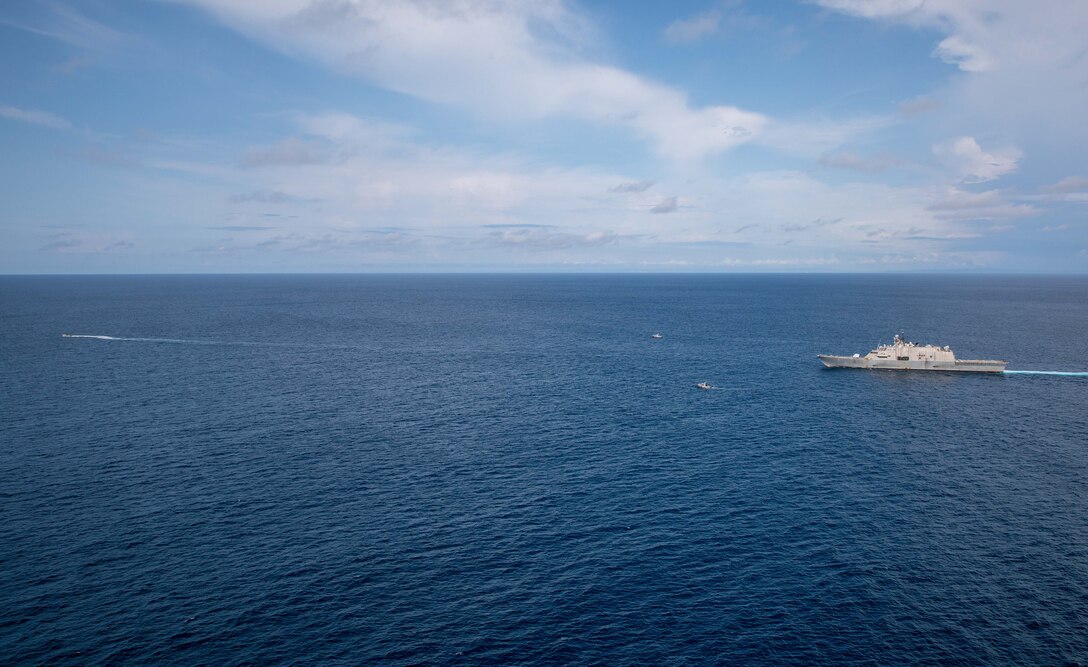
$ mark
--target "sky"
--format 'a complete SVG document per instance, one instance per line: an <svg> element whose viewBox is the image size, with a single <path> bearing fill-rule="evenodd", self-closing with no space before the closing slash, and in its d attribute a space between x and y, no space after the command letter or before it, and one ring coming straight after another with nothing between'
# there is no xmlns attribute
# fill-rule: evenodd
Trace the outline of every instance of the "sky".
<svg viewBox="0 0 1088 667"><path fill-rule="evenodd" d="M1088 2L1077 0L683 0L671 2L540 0L4 0L0 16L0 273L159 273L542 271L598 272L942 272L1088 273Z"/></svg>

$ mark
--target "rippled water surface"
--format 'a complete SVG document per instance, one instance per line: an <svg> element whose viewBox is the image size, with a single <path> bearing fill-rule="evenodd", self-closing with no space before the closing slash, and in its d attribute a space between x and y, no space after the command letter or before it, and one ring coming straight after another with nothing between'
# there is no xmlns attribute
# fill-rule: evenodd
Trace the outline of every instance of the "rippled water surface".
<svg viewBox="0 0 1088 667"><path fill-rule="evenodd" d="M1085 278L802 276L270 276L262 277L6 277L0 289L0 664L797 664L1088 664L1088 377L1034 375L1000 376L824 370L816 353L864 353L902 328L913 340L951 344L961 358L1005 358L1017 370L1088 371L1088 282Z"/></svg>

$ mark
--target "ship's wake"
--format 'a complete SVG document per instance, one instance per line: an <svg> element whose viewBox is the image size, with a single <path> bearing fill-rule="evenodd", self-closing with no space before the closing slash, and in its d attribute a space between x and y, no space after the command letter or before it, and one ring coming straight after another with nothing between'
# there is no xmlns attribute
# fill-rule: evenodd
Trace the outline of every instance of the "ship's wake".
<svg viewBox="0 0 1088 667"><path fill-rule="evenodd" d="M62 333L62 337L68 338L91 339L115 342L134 342L191 345L220 346L290 347L303 348L338 349L352 349L356 346L346 345L327 345L310 343L271 342L249 341L231 341L202 339L186 339L143 337L127 337L100 335Z"/></svg>
<svg viewBox="0 0 1088 667"><path fill-rule="evenodd" d="M231 344L223 341L205 340L160 338L136 337L118 337L102 335L76 334L63 333L61 337L70 338L94 339L108 341L150 342L157 343L192 344L214 345ZM243 344L256 344L254 343L240 343Z"/></svg>
<svg viewBox="0 0 1088 667"><path fill-rule="evenodd" d="M71 338L90 338L104 340L116 340L115 338L110 336L96 335L69 334L66 333L61 335L62 337Z"/></svg>
<svg viewBox="0 0 1088 667"><path fill-rule="evenodd" d="M1079 377L1088 377L1088 372L1074 372L1052 371L1022 370L1004 370L1003 374L1026 375L1047 375L1056 376Z"/></svg>

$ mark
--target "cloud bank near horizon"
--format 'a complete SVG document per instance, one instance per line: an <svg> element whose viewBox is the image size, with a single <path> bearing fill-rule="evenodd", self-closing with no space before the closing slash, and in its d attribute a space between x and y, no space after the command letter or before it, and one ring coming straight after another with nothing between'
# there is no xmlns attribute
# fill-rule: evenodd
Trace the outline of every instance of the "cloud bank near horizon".
<svg viewBox="0 0 1088 667"><path fill-rule="evenodd" d="M711 2L691 13L640 20L606 4L590 8L562 0L398 0L176 0L137 16L123 3L109 12L57 3L0 10L0 28L38 41L37 68L60 93L43 95L40 86L15 86L0 101L0 129L24 161L66 178L83 206L49 203L47 185L24 174L9 179L12 210L2 223L15 248L4 261L11 266L83 270L130 264L171 269L334 270L533 267L562 270L931 270L1084 270L1088 234L1082 221L1088 181L1080 162L1088 134L1078 116L1088 97L1083 81L1088 10L1075 3L1047 0L1032 9L1010 0L818 0L776 10L739 2ZM854 73L835 70L836 31L891 31L900 44L862 43ZM179 20L221 51L203 56L168 38ZM165 69L175 73L171 84L199 106L155 104L168 88L145 75ZM887 88L876 102L856 91L865 67ZM80 86L99 80L119 88L98 102L78 98ZM884 63L912 74L909 85L879 74ZM789 50L759 52L754 44L789 38ZM654 39L628 38L619 22Z"/></svg>

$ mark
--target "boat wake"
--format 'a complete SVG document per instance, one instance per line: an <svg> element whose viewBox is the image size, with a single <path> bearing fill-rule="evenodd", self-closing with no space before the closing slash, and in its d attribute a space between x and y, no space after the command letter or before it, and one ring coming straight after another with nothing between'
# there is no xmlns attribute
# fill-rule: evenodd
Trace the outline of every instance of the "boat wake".
<svg viewBox="0 0 1088 667"><path fill-rule="evenodd" d="M197 340L187 339L154 338L140 337L118 337L102 335L72 334L64 333L61 337L72 338L95 339L109 341L151 342L162 343L189 344L203 344L207 345L226 344L231 344L220 341Z"/></svg>
<svg viewBox="0 0 1088 667"><path fill-rule="evenodd" d="M62 334L62 337L73 338L90 338L104 340L117 340L114 338L109 336L95 335L66 334Z"/></svg>
<svg viewBox="0 0 1088 667"><path fill-rule="evenodd" d="M62 333L62 337L69 338L92 339L107 341L135 342L192 345L219 346L289 347L302 348L337 349L353 349L357 346L347 345L328 345L308 343L273 342L212 340L141 337L119 337L103 335L77 334Z"/></svg>
<svg viewBox="0 0 1088 667"><path fill-rule="evenodd" d="M1056 376L1079 377L1088 377L1088 372L1073 372L1051 371L1016 370L1004 370L1003 374L1028 375L1047 375Z"/></svg>

